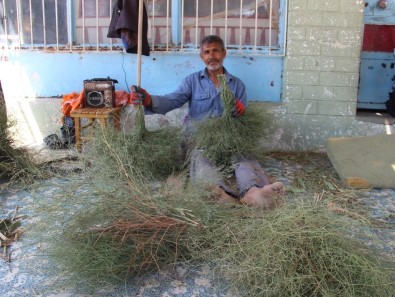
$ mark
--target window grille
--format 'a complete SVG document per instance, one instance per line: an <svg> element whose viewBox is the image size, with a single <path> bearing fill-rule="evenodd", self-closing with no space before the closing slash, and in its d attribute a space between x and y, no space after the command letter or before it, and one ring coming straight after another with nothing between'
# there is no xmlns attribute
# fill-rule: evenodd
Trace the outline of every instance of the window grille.
<svg viewBox="0 0 395 297"><path fill-rule="evenodd" d="M219 35L223 38L228 51L235 52L258 54L284 54L286 0L145 0L149 20L149 28L148 37L152 51L183 52L196 51L203 36L210 34ZM107 33L113 7L117 0L0 0L0 14L1 18L0 35L0 48L7 49L35 49L47 51L52 50L60 51L65 50L73 51L90 50L122 50L120 39L107 39Z"/></svg>

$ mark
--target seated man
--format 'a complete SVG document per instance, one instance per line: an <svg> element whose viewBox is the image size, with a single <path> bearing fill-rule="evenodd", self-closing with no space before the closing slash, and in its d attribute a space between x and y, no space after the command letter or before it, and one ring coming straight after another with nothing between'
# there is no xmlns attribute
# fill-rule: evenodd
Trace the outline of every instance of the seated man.
<svg viewBox="0 0 395 297"><path fill-rule="evenodd" d="M213 35L208 35L200 42L200 57L207 67L202 70L188 75L174 92L163 96L150 96L147 91L141 88L139 90L133 89L131 93L130 98L133 104L142 103L146 109L154 113L164 114L170 111L181 107L188 102L188 111L187 120L199 121L208 116L213 117L222 115L224 109L221 99L221 90L217 75L222 74L226 75L229 88L236 98L232 116L238 117L243 116L244 110L247 103L247 97L244 84L241 80L228 72L222 64L227 54L223 41L220 37ZM214 164L203 155L201 151L195 150L192 154L191 159L190 174L191 180L200 181L211 181L217 183L216 192L222 201L233 201L252 206L269 208L275 206L275 197L284 193L284 185L280 182L271 183L259 163L253 160L241 159L237 163L235 171L236 182L239 190L239 194L234 193L218 175L218 170Z"/></svg>

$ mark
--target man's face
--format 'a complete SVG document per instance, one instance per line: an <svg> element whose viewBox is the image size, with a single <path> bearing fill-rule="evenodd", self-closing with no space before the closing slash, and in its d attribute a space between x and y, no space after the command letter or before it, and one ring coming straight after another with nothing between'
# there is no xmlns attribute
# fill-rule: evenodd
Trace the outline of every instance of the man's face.
<svg viewBox="0 0 395 297"><path fill-rule="evenodd" d="M221 48L219 44L215 42L213 43L207 43L202 45L200 56L202 60L205 64L208 70L214 71L220 69L223 65L223 61L226 55L226 50Z"/></svg>

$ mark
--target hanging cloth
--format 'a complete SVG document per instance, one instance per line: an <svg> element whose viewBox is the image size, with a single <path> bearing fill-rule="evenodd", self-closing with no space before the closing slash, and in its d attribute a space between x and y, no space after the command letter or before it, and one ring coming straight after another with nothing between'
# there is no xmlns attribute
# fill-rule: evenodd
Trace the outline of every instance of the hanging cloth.
<svg viewBox="0 0 395 297"><path fill-rule="evenodd" d="M112 38L120 38L127 53L137 54L138 32L138 22L139 0L117 0L114 6L108 32L107 37ZM143 11L143 17L142 40L142 55L149 56L150 49L149 47L147 34L148 30L148 19L146 9L144 4Z"/></svg>

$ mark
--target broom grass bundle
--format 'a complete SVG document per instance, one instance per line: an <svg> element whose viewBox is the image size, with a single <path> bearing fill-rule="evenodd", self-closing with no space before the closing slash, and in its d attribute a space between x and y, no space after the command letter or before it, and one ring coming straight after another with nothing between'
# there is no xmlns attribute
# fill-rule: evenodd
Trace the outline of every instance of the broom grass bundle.
<svg viewBox="0 0 395 297"><path fill-rule="evenodd" d="M65 230L52 253L74 277L74 281L83 280L87 286L96 287L105 283L115 283L119 281L127 281L130 277L160 270L165 266L176 263L183 251L178 242L186 228L193 224L189 221L170 216L166 211L156 207L149 207L146 201L141 201L141 193L138 200L130 201L130 205L123 212L111 213L113 209L107 209L105 214L100 214L103 223L94 225L84 216L82 220L78 219Z"/></svg>
<svg viewBox="0 0 395 297"><path fill-rule="evenodd" d="M184 166L184 161L181 156L180 149L181 129L174 127L168 127L150 131L146 129L145 124L144 116L142 108L137 108L135 115L135 125L131 134L127 135L111 130L96 130L95 135L85 156L88 159L93 161L96 168L106 167L106 177L109 179L123 177L136 178L140 178L143 184L147 180L162 180L174 172L179 170Z"/></svg>
<svg viewBox="0 0 395 297"><path fill-rule="evenodd" d="M132 280L134 276L161 271L177 264L196 265L209 263L214 268L212 276L219 288L225 286L239 296L393 296L395 281L394 261L381 255L374 247L375 239L368 231L368 225L335 213L321 204L297 202L269 212L241 206L227 206L216 203L212 193L197 186L180 187L164 186L153 191L135 193L127 186L117 185L117 191L106 191L105 187L88 190L92 197L84 197L86 205L73 214L74 219L66 218L62 224L64 231L56 238L50 238L54 245L53 254L73 280L80 285L95 287L108 283L115 284ZM76 206L71 196L66 202Z"/></svg>
<svg viewBox="0 0 395 297"><path fill-rule="evenodd" d="M202 230L193 232L200 233L204 228L199 217L190 209L198 208L200 213L209 214L210 206L197 197L208 194L201 190L177 190L171 185L153 189L141 186L139 179L133 187L130 180L126 185L125 180L117 179L106 183L84 179L74 181L72 187L68 186L64 191L61 199L50 205L40 205L41 210L45 210L46 217L44 229L52 220L63 229L56 234L51 236L51 255L61 266L62 270L68 272L70 284L90 288L95 288L108 283L115 284L128 281L135 276L160 271L166 267L191 260L185 242L191 229ZM71 209L68 217L63 211ZM79 189L82 193L75 194L75 188ZM64 220L59 223L60 217Z"/></svg>
<svg viewBox="0 0 395 297"><path fill-rule="evenodd" d="M127 135L111 130L94 129L94 136L82 155L87 161L83 179L77 178L63 193L64 198L52 207L42 206L49 220L59 220L59 213L64 209L74 209L73 217L65 219L61 224L64 228L62 234L54 239L52 254L69 271L73 272L78 276L73 280L77 282L81 277L93 287L103 282L109 282L127 278L131 275L158 269L164 265L175 262L180 251L176 240L188 225L195 225L192 218L176 209L169 208L163 196L157 193L159 182L175 171L180 172L183 163L179 153L180 129L172 127L151 131L146 128L143 110L140 106L135 112L134 128L131 134ZM76 195L71 189L84 189L89 183L88 191Z"/></svg>
<svg viewBox="0 0 395 297"><path fill-rule="evenodd" d="M30 183L36 178L42 178L45 174L32 160L27 152L22 149L18 149L14 147L12 137L9 131L13 124L8 120L5 103L1 89L1 84L0 86L0 158L0 177L5 183L0 186L0 190L16 182L23 182Z"/></svg>
<svg viewBox="0 0 395 297"><path fill-rule="evenodd" d="M206 157L207 157L218 165L224 166L229 166L237 156L254 157L260 154L262 149L259 145L259 141L265 134L270 120L266 110L252 107L247 107L244 114L240 117L235 118L232 114L235 99L234 95L230 90L227 84L225 75L217 75L222 88L221 97L224 107L224 113L218 118L208 118L201 122L197 123L197 132L194 137L196 147L203 150Z"/></svg>
<svg viewBox="0 0 395 297"><path fill-rule="evenodd" d="M229 212L221 217L214 219L207 225L204 243L194 240L195 246L189 248L201 262L215 263L215 274L220 286L228 285L237 296L395 296L395 260L383 256L371 246L365 245L364 240L375 240L366 230L367 226L362 221L354 221L338 215L321 205L300 202L296 204L290 204L268 213L260 214L252 210L249 216L241 216L237 210Z"/></svg>

